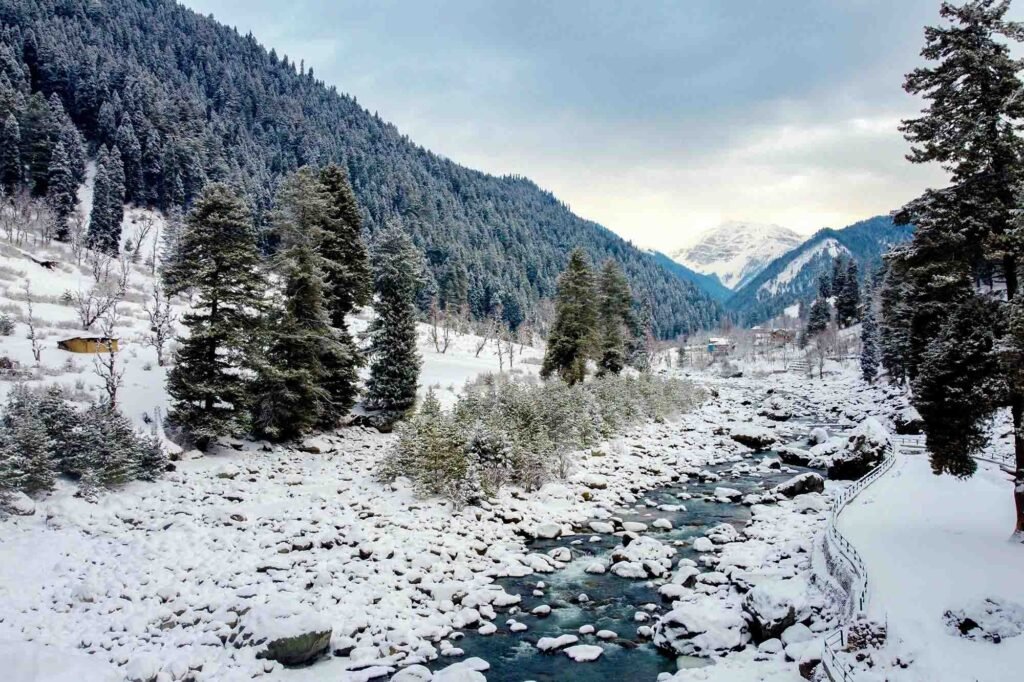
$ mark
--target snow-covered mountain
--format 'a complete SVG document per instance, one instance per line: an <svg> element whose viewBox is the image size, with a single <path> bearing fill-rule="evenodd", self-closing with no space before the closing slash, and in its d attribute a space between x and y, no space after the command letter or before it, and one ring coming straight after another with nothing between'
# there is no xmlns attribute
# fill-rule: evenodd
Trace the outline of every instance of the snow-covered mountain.
<svg viewBox="0 0 1024 682"><path fill-rule="evenodd" d="M824 228L802 243L764 266L761 271L736 290L726 304L728 311L742 324L755 324L770 318L796 303L810 304L817 290L817 279L821 272L830 270L834 259L840 255L856 260L862 274L872 271L879 266L882 256L889 248L910 238L913 232L911 226L896 226L888 216L879 216L839 229Z"/></svg>
<svg viewBox="0 0 1024 682"><path fill-rule="evenodd" d="M732 290L737 290L755 277L772 261L800 245L805 239L788 228L776 225L737 221L728 221L701 234L695 243L671 254L672 258L683 265L699 273L716 275L723 285Z"/></svg>

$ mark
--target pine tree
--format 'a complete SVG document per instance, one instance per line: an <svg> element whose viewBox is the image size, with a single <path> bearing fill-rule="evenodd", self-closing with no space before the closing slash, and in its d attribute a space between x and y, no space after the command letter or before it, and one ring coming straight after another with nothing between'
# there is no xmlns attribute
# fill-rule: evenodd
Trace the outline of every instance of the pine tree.
<svg viewBox="0 0 1024 682"><path fill-rule="evenodd" d="M566 268L559 278L556 300L555 321L550 332L540 374L544 379L557 374L570 385L580 382L585 378L587 361L593 354L598 316L595 301L594 277L583 249L576 249L571 254Z"/></svg>
<svg viewBox="0 0 1024 682"><path fill-rule="evenodd" d="M50 457L51 443L45 427L35 413L28 413L11 426L11 438L12 446L17 449L24 463L25 475L21 483L21 490L30 495L50 492L54 489L55 479L54 465Z"/></svg>
<svg viewBox="0 0 1024 682"><path fill-rule="evenodd" d="M0 136L0 184L9 192L16 190L20 185L22 178L22 164L20 151L21 145L21 135L18 122L13 113L7 115Z"/></svg>
<svg viewBox="0 0 1024 682"><path fill-rule="evenodd" d="M55 235L58 241L67 241L69 237L68 220L75 208L77 197L76 192L77 188L70 160L66 152L63 142L58 142L52 154L49 170L49 183L48 198L55 215L57 227Z"/></svg>
<svg viewBox="0 0 1024 682"><path fill-rule="evenodd" d="M170 296L189 287L198 296L192 310L183 316L183 322L190 332L188 337L180 341L175 364L168 376L168 390L174 402L170 419L189 433L199 447L204 448L216 437L241 430L247 420L246 381L240 370L249 366L264 286L259 271L260 258L249 211L235 191L223 184L213 183L206 188L187 217L186 230L181 236L177 259L165 270L164 277Z"/></svg>
<svg viewBox="0 0 1024 682"><path fill-rule="evenodd" d="M344 170L334 164L324 167L320 172L319 179L328 197L328 212L321 252L328 265L325 273L331 296L331 324L338 329L346 329L345 317L370 302L372 291L372 280L368 255L362 236L362 222L359 207Z"/></svg>
<svg viewBox="0 0 1024 682"><path fill-rule="evenodd" d="M409 237L398 227L392 226L380 236L373 251L375 306L376 316L370 326L370 376L367 382L365 401L368 407L395 416L403 414L414 406L421 361L417 346L416 312L414 303L420 283L420 266L422 259Z"/></svg>
<svg viewBox="0 0 1024 682"><path fill-rule="evenodd" d="M607 259L603 265L599 286L600 343L599 374L619 374L626 365L627 357L627 336L632 323L632 296L628 282L618 263L612 259Z"/></svg>
<svg viewBox="0 0 1024 682"><path fill-rule="evenodd" d="M1008 41L1024 40L1024 24L1004 19L1010 3L1003 0L974 0L959 6L944 2L939 10L945 25L926 28L923 56L933 63L907 74L904 87L909 93L922 95L929 102L922 116L902 122L901 130L913 148L908 160L915 163L939 162L951 177L951 187L929 191L900 210L896 220L916 225L913 245L902 257L903 292L909 300L909 373L913 378L915 403L924 420L933 469L967 476L975 469L971 456L986 444L984 423L999 406L1009 406L1013 417L1017 469L1015 479L1016 533L1024 541L1024 368L1024 345L1011 348L1000 338L1009 332L1013 309L1019 304L1018 270L1022 245L1013 219L1018 210L1016 192L1024 178L1024 142L1018 133L1024 118L1020 61L1013 57ZM994 274L1005 282L1005 302L979 292L979 284Z"/></svg>
<svg viewBox="0 0 1024 682"><path fill-rule="evenodd" d="M866 382L873 383L877 375L880 355L879 340L879 330L876 320L873 297L873 290L869 279L865 288L865 305L861 333L861 352L860 361L862 376Z"/></svg>
<svg viewBox="0 0 1024 682"><path fill-rule="evenodd" d="M844 273L841 279L841 288L836 291L836 310L837 320L841 326L848 326L856 321L858 317L861 300L859 281L859 273L856 261L851 258L844 266Z"/></svg>
<svg viewBox="0 0 1024 682"><path fill-rule="evenodd" d="M809 311L807 324L805 328L804 339L809 340L816 335L826 330L831 320L831 307L828 301L831 291L831 280L827 274L823 273L819 278L818 295Z"/></svg>
<svg viewBox="0 0 1024 682"><path fill-rule="evenodd" d="M124 184L124 197L128 202L137 203L145 203L146 198L143 171L142 148L130 121L125 121L118 129L116 147L119 152L123 162Z"/></svg>
<svg viewBox="0 0 1024 682"><path fill-rule="evenodd" d="M92 249L109 253L115 248L111 241L111 224L113 219L109 209L110 204L109 197L111 190L111 183L109 171L109 155L105 147L101 147L96 162L96 171L94 179L92 201L87 239L87 246Z"/></svg>
<svg viewBox="0 0 1024 682"><path fill-rule="evenodd" d="M284 284L268 330L268 346L266 357L261 361L254 387L254 426L258 435L277 440L296 438L306 433L323 420L325 414L333 411L330 394L326 388L326 371L322 361L328 346L335 343L334 331L330 325L325 294L324 261L318 248L323 240L328 205L323 188L316 176L306 167L286 178L278 192L273 220L275 233L281 239L281 249L274 259L273 268Z"/></svg>

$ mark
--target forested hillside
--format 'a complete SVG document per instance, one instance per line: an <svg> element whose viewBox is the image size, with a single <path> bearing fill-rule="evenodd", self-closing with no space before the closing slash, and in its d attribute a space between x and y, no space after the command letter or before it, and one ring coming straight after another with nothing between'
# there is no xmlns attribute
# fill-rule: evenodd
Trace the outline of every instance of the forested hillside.
<svg viewBox="0 0 1024 682"><path fill-rule="evenodd" d="M832 268L834 258L839 255L851 257L855 260L862 275L876 270L881 263L882 255L892 246L910 239L913 232L913 226L896 226L888 216L877 216L840 229L824 228L798 247L773 261L755 278L739 290L726 303L728 310L740 324L755 324L779 314L788 306L798 302L810 303L816 294L818 275Z"/></svg>
<svg viewBox="0 0 1024 682"><path fill-rule="evenodd" d="M312 70L263 48L251 34L246 36L166 0L0 0L0 113L6 150L17 150L20 157L0 160L36 194L47 194L56 143L64 141L64 154L97 156L104 149L123 164L125 201L169 211L188 206L207 182L222 181L241 187L261 224L265 224L279 178L300 166L339 162L346 168L364 213L364 225L371 238L390 222L403 226L423 252L429 265L421 303L435 299L441 307L466 306L476 318L499 313L512 328L537 315L539 301L554 295L556 279L573 247L582 246L596 262L612 256L622 264L638 299L653 304L655 333L666 338L711 324L721 312L717 303L689 282L679 280L647 255L597 224L579 218L553 196L522 177L497 177L470 170L417 146L395 128L315 77Z"/></svg>

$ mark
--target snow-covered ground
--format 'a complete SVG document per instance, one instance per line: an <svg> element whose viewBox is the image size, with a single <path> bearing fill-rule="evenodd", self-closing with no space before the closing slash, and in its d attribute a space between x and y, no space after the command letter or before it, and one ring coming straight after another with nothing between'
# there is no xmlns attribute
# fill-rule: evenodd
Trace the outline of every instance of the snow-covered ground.
<svg viewBox="0 0 1024 682"><path fill-rule="evenodd" d="M840 530L856 547L867 565L871 594L869 616L889 625L890 651L913 664L906 668L885 669L885 678L892 681L949 682L1009 682L1018 678L1024 657L1024 633L998 642L961 638L946 625L944 613L969 609L984 599L997 599L1024 607L1024 545L1009 541L1014 522L1011 476L992 463L979 462L977 475L965 480L934 475L924 454L901 454L892 470L864 491L840 516Z"/></svg>

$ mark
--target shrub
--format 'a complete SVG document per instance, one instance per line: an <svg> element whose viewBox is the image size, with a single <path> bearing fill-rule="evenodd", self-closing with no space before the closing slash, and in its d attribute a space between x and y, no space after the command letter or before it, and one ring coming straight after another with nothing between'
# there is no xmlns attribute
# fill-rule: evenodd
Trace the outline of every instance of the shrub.
<svg viewBox="0 0 1024 682"><path fill-rule="evenodd" d="M415 413L398 429L399 439L383 461L378 478L390 482L401 476L409 478L418 494L446 496L458 505L497 493L503 485L515 485L531 491L550 479L569 475L571 467L570 453L602 442L631 425L646 420L664 420L699 403L703 393L688 382L645 375L632 377L610 375L572 386L559 381L542 382L503 375L487 375L468 385L452 411L443 412L432 390Z"/></svg>
<svg viewBox="0 0 1024 682"><path fill-rule="evenodd" d="M9 336L13 334L15 329L15 325L14 322L8 313L2 312L0 315L0 335L5 336Z"/></svg>
<svg viewBox="0 0 1024 682"><path fill-rule="evenodd" d="M35 391L20 384L14 387L0 418L0 496L5 491L18 490L31 494L52 490L54 475L61 474L80 479L84 488L119 485L134 479L154 480L166 468L166 457L158 438L141 436L128 418L105 404L92 405L83 412L75 408L58 385Z"/></svg>

